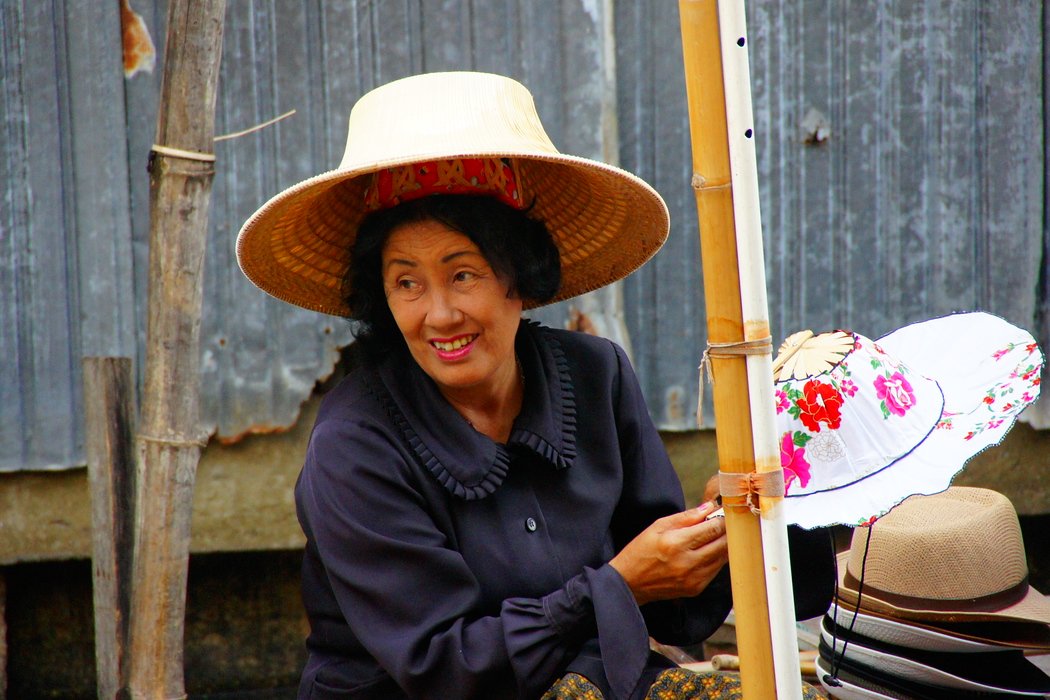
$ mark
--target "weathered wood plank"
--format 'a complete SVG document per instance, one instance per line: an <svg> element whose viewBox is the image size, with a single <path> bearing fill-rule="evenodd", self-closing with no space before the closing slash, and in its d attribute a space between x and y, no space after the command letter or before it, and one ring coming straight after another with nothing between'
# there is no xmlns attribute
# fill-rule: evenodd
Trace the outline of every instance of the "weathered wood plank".
<svg viewBox="0 0 1050 700"><path fill-rule="evenodd" d="M92 521L92 565L97 684L99 698L114 698L125 684L128 617L130 610L131 561L133 532L135 472L133 443L134 421L134 385L130 358L90 357L83 360L86 446Z"/></svg>

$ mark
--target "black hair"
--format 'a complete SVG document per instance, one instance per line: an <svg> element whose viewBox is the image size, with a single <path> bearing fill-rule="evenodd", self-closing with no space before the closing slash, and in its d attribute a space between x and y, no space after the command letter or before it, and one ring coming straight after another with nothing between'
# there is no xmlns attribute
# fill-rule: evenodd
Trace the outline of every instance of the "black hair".
<svg viewBox="0 0 1050 700"><path fill-rule="evenodd" d="M545 224L491 196L479 195L432 195L372 213L363 220L351 252L351 263L344 280L343 296L350 310L349 318L355 322L354 334L370 357L380 356L405 345L388 306L382 279L382 252L391 233L403 224L433 220L467 236L478 248L497 276L508 285L509 292L534 305L546 303L558 292L561 284L560 254Z"/></svg>

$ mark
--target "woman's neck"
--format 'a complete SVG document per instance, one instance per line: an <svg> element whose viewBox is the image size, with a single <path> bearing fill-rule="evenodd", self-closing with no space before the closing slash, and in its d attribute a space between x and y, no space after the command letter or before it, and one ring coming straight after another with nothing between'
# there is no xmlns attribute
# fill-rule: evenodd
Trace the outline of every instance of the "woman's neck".
<svg viewBox="0 0 1050 700"><path fill-rule="evenodd" d="M498 442L505 443L509 438L514 421L520 412L524 395L524 378L519 361L515 357L515 362L509 365L508 370L490 387L472 387L458 391L441 388L441 393L457 412L477 431Z"/></svg>

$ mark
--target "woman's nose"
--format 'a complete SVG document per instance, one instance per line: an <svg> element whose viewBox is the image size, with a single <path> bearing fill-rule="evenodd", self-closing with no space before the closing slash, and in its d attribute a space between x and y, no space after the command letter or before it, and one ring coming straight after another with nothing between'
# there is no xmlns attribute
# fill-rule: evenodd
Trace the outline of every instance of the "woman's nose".
<svg viewBox="0 0 1050 700"><path fill-rule="evenodd" d="M439 328L457 323L462 319L462 313L459 309L453 294L445 290L434 290L430 296L430 302L427 313L427 321L430 326Z"/></svg>

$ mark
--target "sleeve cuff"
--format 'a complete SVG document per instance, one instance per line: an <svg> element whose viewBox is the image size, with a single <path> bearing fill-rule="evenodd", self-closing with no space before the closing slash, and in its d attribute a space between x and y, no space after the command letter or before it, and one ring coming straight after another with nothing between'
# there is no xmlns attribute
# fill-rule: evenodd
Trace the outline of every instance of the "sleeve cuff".
<svg viewBox="0 0 1050 700"><path fill-rule="evenodd" d="M614 568L607 564L596 570L586 569L584 574L590 586L602 660L607 680L615 698L627 698L632 696L646 666L649 656L649 636L645 622L636 602L625 581Z"/></svg>

